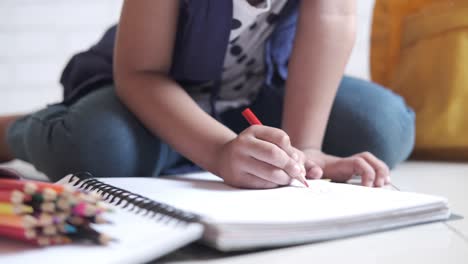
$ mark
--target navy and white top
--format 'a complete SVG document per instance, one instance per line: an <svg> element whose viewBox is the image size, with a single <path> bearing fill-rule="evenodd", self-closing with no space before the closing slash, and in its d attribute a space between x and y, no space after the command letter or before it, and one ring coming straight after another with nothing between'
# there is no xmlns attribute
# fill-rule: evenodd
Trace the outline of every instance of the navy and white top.
<svg viewBox="0 0 468 264"><path fill-rule="evenodd" d="M178 19L177 30L172 66L168 75L192 94L201 94L195 90L187 89L197 84L215 81L213 94L219 94L219 84L223 71L223 66L226 57L231 55L237 58L242 66L234 81L249 79L260 74L264 75L263 86L271 86L274 80L286 80L288 75L288 63L293 47L298 16L300 0L263 0L263 5L253 7L246 5L248 0L205 0L203 1L181 1L181 15ZM113 68L113 53L117 29L117 25L112 25L98 41L88 49L73 55L66 65L60 77L60 82L63 86L63 97L62 104L71 105L85 95L114 83ZM234 3L239 11L240 4L256 12L255 22L242 22L246 20L235 17L241 24L233 20ZM264 55L264 64L246 66L254 55ZM242 95L248 95L250 90L254 94L256 85L243 85L249 89L239 88ZM235 98L228 89L222 89L222 98ZM250 30L257 30L260 39L246 37ZM265 31L260 31L260 24L264 29L269 22L275 24L273 32L271 26ZM252 47L244 48L249 43L259 45L257 50ZM229 82L227 71L224 79L225 83ZM234 41L234 34L240 35L238 40ZM241 83L232 82L230 87L233 87ZM232 43L229 45L229 37L232 32ZM217 96L212 96L213 101L218 101ZM227 67L229 61L238 61L226 59ZM230 67L225 68L231 73ZM243 12L236 11L236 15ZM256 58L255 63L259 63Z"/></svg>
<svg viewBox="0 0 468 264"><path fill-rule="evenodd" d="M265 0L261 4L254 6L250 4L247 0L233 0L233 16L228 48L225 57L220 89L216 103L216 112L221 113L231 108L236 108L250 104L255 98L258 93L265 82L266 69L265 68L265 42L273 31L276 22L282 9L288 0ZM207 112L211 112L211 107L209 102L213 83L208 83L192 87L185 87L194 100Z"/></svg>

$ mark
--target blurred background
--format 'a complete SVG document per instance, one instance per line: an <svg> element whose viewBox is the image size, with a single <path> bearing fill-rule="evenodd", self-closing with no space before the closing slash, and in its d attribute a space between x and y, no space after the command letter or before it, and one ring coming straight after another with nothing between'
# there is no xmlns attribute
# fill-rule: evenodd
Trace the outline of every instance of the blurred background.
<svg viewBox="0 0 468 264"><path fill-rule="evenodd" d="M122 0L0 0L0 114L32 111L48 104L60 101L62 94L59 82L60 75L65 65L72 55L88 48L99 39L107 27L118 21ZM347 67L347 73L356 76L369 79L369 43L372 12L374 0L358 0L358 36L352 57Z"/></svg>
<svg viewBox="0 0 468 264"><path fill-rule="evenodd" d="M0 114L30 111L60 100L62 95L59 79L64 66L73 54L88 48L100 38L106 28L110 25L117 22L123 0L0 0Z"/></svg>

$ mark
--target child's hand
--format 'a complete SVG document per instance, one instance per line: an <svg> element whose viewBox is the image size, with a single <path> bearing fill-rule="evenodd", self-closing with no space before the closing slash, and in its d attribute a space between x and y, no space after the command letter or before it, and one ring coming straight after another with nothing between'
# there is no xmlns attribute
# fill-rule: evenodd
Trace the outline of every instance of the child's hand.
<svg viewBox="0 0 468 264"><path fill-rule="evenodd" d="M299 175L304 176L306 172L303 165L299 159L298 151L292 147L288 136L283 130L266 126L253 125L246 129L234 139L223 146L220 155L218 163L219 168L218 172L227 184L237 187L246 188L274 188L283 185L288 185L294 177Z"/></svg>
<svg viewBox="0 0 468 264"><path fill-rule="evenodd" d="M382 161L369 152L365 152L344 158L337 157L325 154L319 150L311 149L303 150L305 163L304 161L307 172L306 177L311 179L322 177L314 170L316 169L311 170L309 164L316 164L322 168L324 176L338 182L347 182L353 175L357 175L361 176L362 185L370 187L381 187L390 183L390 172L388 166Z"/></svg>

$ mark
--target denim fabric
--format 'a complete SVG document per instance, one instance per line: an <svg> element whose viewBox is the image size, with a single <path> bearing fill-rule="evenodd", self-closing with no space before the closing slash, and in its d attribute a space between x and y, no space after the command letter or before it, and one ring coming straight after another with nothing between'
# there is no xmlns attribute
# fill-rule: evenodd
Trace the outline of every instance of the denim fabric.
<svg viewBox="0 0 468 264"><path fill-rule="evenodd" d="M13 123L9 128L7 135L7 142L15 157L33 164L38 170L43 172L52 180L57 180L70 173L81 171L88 171L99 177L149 176L157 175L180 160L180 156L176 153L166 144L154 137L118 99L112 86L108 86L87 95L68 107L62 104L51 105L44 109L23 118Z"/></svg>
<svg viewBox="0 0 468 264"><path fill-rule="evenodd" d="M99 177L157 176L187 164L187 161L166 144L151 134L117 98L112 86L108 86L87 95L70 106L56 104L18 120L10 126L7 136L8 144L15 157L31 163L53 180L57 180L67 174L78 171L88 171ZM323 146L323 150L327 153L339 156L346 156L368 150L384 161L391 167L404 160L409 156L414 144L414 112L406 106L401 97L378 85L346 76L340 85L327 128ZM281 121L283 94L283 87L271 88L264 88L251 107L265 125L280 127ZM240 113L243 109L234 109L224 113L221 117L222 122L237 133L249 126Z"/></svg>

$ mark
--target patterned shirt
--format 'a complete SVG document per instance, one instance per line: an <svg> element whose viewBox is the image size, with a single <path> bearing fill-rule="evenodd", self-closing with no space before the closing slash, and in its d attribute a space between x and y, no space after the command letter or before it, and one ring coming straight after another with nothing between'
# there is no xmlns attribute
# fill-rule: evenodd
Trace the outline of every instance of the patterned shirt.
<svg viewBox="0 0 468 264"><path fill-rule="evenodd" d="M256 97L265 81L265 57L264 50L265 42L274 30L275 22L278 20L279 14L288 0L265 0L260 5L253 6L246 0L233 0L233 17L229 43L226 55L225 57L219 97L216 101L216 107L218 114L230 108L245 106L251 103ZM211 93L212 82L194 87L187 87L187 90L192 97L205 111L211 112L209 101Z"/></svg>

